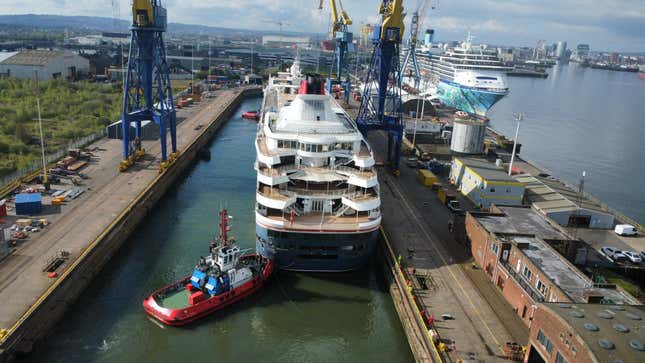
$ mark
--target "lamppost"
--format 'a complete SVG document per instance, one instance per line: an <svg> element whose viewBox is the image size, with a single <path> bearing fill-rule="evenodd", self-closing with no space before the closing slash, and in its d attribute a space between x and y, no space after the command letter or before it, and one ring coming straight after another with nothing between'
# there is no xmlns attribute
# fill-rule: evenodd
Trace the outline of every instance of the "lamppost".
<svg viewBox="0 0 645 363"><path fill-rule="evenodd" d="M518 139L519 131L521 122L525 116L521 113L517 113L513 115L515 116L514 117L517 122L517 126L514 141L511 158L508 171L508 175L511 176L512 174L512 169L515 156L516 152L516 148Z"/></svg>

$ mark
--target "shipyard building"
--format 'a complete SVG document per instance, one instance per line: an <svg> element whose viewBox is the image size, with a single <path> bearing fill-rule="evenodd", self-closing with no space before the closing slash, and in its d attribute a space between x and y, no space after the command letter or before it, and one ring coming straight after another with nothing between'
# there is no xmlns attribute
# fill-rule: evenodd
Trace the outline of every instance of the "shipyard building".
<svg viewBox="0 0 645 363"><path fill-rule="evenodd" d="M524 194L524 184L507 175L502 168L485 160L466 157L454 157L451 167L450 174L450 180L462 194L472 201L477 206L481 208L489 208L492 204L503 205L521 205Z"/></svg>
<svg viewBox="0 0 645 363"><path fill-rule="evenodd" d="M608 362L618 363L623 362L637 362L645 360L645 332L641 323L645 317L645 307L641 305L631 306L598 304L544 303L537 306L530 332L528 348L524 361L532 363L543 363L548 362L565 363Z"/></svg>
<svg viewBox="0 0 645 363"><path fill-rule="evenodd" d="M89 73L90 67L89 60L74 53L65 51L33 50L25 50L25 51L6 53L0 57L0 75L7 77L14 77L20 79L34 79L36 71L40 80L45 81L55 78L60 78L74 80Z"/></svg>
<svg viewBox="0 0 645 363"><path fill-rule="evenodd" d="M492 281L527 326L531 327L538 304L548 302L622 304L637 304L638 300L618 287L608 284L596 284L559 253L553 246L566 246L572 239L566 234L533 209L525 206L492 206L490 213L468 213L465 221L466 233L470 241L472 254L477 264L482 267ZM580 251L573 250L573 258Z"/></svg>

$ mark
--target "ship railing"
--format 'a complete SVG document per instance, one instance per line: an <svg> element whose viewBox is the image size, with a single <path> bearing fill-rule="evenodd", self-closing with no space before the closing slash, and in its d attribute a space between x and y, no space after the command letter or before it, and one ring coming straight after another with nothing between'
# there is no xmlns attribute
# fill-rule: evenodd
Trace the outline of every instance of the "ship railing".
<svg viewBox="0 0 645 363"><path fill-rule="evenodd" d="M363 179L368 179L376 175L373 171L362 171L355 168L353 168L345 166L339 166L335 169L342 172L346 172L350 173L355 176L359 177Z"/></svg>

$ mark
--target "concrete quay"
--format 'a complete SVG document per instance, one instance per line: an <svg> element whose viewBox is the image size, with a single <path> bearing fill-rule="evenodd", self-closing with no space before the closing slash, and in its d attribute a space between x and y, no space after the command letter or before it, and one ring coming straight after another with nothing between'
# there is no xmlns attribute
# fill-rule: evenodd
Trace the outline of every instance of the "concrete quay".
<svg viewBox="0 0 645 363"><path fill-rule="evenodd" d="M9 360L15 353L29 352L37 341L43 338L113 255L154 205L193 162L202 148L209 142L226 118L246 96L261 95L261 88L254 87L234 89L218 92L215 98L205 99L199 104L178 111L178 119L183 120L178 126L178 148L181 154L168 168L160 172L160 146L158 141L143 142L147 154L126 172L120 173L117 168L121 159L122 144L120 140L101 139L89 147L96 147L95 157L83 172L89 176L82 187L85 191L80 197L72 201L53 214L46 216L52 224L33 236L0 263L0 275L4 276L0 284L0 329L6 329L6 334L0 338L0 361ZM43 268L49 259L60 250L70 252L70 258L57 269L59 276L53 279L48 278Z"/></svg>

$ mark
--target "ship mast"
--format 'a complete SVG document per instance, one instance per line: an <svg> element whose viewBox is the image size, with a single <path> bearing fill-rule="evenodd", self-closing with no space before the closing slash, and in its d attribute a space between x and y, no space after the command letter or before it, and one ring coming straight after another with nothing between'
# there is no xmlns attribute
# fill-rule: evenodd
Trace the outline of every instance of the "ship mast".
<svg viewBox="0 0 645 363"><path fill-rule="evenodd" d="M228 241L228 237L227 234L230 229L228 225L228 216L227 211L226 209L222 209L219 213L220 220L219 223L219 231L220 229L219 238L221 246L226 246Z"/></svg>

